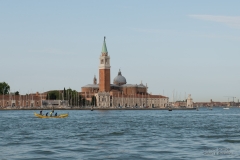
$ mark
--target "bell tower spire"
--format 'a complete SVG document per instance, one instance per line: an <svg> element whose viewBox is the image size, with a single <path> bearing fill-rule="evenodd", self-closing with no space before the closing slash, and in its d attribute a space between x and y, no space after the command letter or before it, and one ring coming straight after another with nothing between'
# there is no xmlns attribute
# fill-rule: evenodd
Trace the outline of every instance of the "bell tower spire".
<svg viewBox="0 0 240 160"><path fill-rule="evenodd" d="M102 55L105 54L103 55L108 55L108 53L105 39L107 38L104 36L104 40L102 48L102 53L101 51Z"/></svg>
<svg viewBox="0 0 240 160"><path fill-rule="evenodd" d="M110 62L110 56L108 56L108 53L106 43L106 38L104 35L104 39L102 49L101 55L99 59L100 59L99 72L99 91L102 92L110 92L110 67L111 69Z"/></svg>

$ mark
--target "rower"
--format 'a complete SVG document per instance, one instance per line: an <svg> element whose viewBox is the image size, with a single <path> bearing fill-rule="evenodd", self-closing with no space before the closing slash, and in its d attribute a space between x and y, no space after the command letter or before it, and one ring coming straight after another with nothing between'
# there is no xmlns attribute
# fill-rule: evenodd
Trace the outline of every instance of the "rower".
<svg viewBox="0 0 240 160"><path fill-rule="evenodd" d="M50 113L50 116L53 116L51 115L55 112L54 111L53 109Z"/></svg>
<svg viewBox="0 0 240 160"><path fill-rule="evenodd" d="M48 116L48 112L47 111L46 116Z"/></svg>
<svg viewBox="0 0 240 160"><path fill-rule="evenodd" d="M42 115L42 109L40 112L40 115Z"/></svg>
<svg viewBox="0 0 240 160"><path fill-rule="evenodd" d="M55 116L57 116L57 112L56 111Z"/></svg>

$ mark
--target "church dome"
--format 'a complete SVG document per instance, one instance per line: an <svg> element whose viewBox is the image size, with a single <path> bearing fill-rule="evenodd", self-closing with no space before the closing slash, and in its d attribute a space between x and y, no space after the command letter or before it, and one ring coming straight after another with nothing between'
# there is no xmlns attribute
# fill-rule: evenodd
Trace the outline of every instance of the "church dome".
<svg viewBox="0 0 240 160"><path fill-rule="evenodd" d="M126 80L127 79L123 76L122 75L120 69L118 73L118 74L114 79L113 83L116 85L122 85L127 83Z"/></svg>

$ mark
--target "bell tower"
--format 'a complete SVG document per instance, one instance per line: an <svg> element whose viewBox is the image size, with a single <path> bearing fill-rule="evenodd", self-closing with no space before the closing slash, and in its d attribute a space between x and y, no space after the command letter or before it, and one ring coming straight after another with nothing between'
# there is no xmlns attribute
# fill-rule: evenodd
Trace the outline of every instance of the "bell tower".
<svg viewBox="0 0 240 160"><path fill-rule="evenodd" d="M108 56L108 53L106 45L106 37L104 37L103 45L102 47L102 51L100 57L99 74L99 91L102 92L110 92L110 66L111 68L110 63L110 56Z"/></svg>

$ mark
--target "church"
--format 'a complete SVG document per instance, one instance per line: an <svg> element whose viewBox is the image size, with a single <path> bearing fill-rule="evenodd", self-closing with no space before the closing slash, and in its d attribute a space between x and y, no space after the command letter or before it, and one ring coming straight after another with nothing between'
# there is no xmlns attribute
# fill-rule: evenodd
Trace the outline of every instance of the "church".
<svg viewBox="0 0 240 160"><path fill-rule="evenodd" d="M152 108L164 108L168 106L168 99L170 98L160 95L153 95L148 93L148 89L147 85L139 84L127 84L127 80L122 74L121 70L119 70L111 85L111 75L110 68L111 70L110 61L110 57L107 50L106 39L104 36L104 39L101 54L99 60L99 83L95 75L92 83L81 87L81 93L86 99L90 100L92 96L96 96L96 102L95 106L104 108L115 107L121 107L125 108L130 107L138 107L143 108L147 107Z"/></svg>

